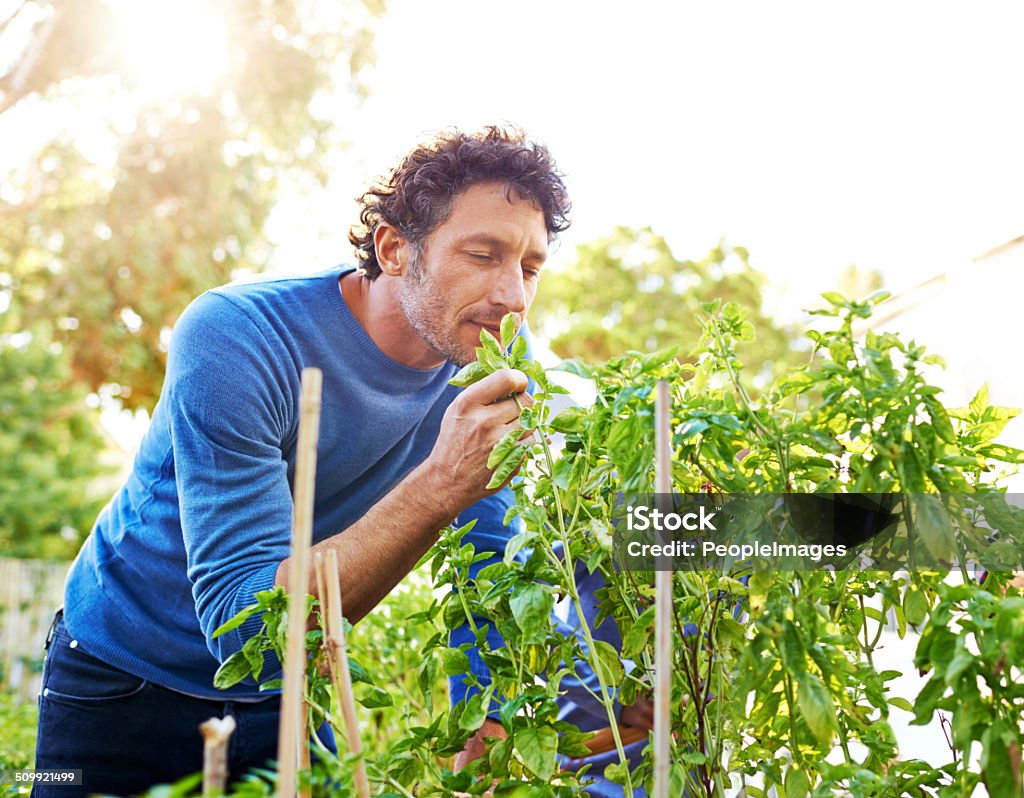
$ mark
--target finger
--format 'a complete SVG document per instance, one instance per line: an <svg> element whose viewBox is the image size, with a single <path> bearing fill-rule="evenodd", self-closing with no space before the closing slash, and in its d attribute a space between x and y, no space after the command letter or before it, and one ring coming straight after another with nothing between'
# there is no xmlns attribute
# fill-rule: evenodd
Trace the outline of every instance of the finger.
<svg viewBox="0 0 1024 798"><path fill-rule="evenodd" d="M525 392L528 386L528 378L522 371L511 369L500 369L465 389L459 398L463 402L481 405L491 405L501 398L513 394L520 394Z"/></svg>

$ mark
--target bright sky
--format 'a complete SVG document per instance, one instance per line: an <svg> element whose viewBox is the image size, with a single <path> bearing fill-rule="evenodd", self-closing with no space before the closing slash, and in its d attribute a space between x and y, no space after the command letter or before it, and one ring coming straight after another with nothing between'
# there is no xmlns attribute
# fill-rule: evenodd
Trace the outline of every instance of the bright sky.
<svg viewBox="0 0 1024 798"><path fill-rule="evenodd" d="M883 270L890 288L904 288L1024 233L1024 110L1022 104L1024 5L1017 3L862 2L843 6L817 2L630 3L622 4L527 0L513 5L451 0L394 0L379 31L373 92L367 104L344 123L359 163L356 171L337 175L334 202L280 217L278 267L295 269L295 259L335 260L351 213L349 201L370 175L387 167L423 131L453 124L470 129L495 120L512 120L549 145L568 178L575 203L574 228L564 237L563 259L575 243L598 236L617 224L652 225L682 257L700 257L721 238L750 248L754 264L798 307L830 287L846 264Z"/></svg>

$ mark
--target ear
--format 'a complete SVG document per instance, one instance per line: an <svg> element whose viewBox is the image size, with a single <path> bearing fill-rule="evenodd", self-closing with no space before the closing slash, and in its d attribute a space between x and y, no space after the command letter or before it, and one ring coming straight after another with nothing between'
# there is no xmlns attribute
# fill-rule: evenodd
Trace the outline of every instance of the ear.
<svg viewBox="0 0 1024 798"><path fill-rule="evenodd" d="M386 222L380 221L374 233L374 242L377 260L384 274L395 277L403 275L409 262L409 253L408 242L400 235L396 229Z"/></svg>

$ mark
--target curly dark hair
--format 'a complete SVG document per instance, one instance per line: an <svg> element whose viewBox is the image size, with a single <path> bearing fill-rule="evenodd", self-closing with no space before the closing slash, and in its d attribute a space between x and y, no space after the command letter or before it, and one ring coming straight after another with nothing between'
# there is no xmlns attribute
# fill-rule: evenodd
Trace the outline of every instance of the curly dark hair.
<svg viewBox="0 0 1024 798"><path fill-rule="evenodd" d="M504 183L509 198L513 192L535 204L543 213L549 241L568 227L571 205L563 179L546 147L528 140L522 130L514 127L488 126L478 133L467 134L454 130L444 131L412 150L388 176L380 179L360 197L360 225L353 226L349 235L362 269L369 279L375 279L381 272L374 245L374 233L382 220L392 226L419 252L425 239L448 218L453 201L462 191L475 184L494 181Z"/></svg>

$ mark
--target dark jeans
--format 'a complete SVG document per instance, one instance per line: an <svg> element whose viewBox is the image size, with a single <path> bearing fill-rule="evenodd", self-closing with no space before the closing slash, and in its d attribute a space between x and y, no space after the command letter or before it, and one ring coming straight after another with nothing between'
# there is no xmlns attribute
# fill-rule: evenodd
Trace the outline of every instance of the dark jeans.
<svg viewBox="0 0 1024 798"><path fill-rule="evenodd" d="M276 760L280 699L276 696L254 703L208 700L183 695L121 671L84 652L69 636L59 610L48 640L39 705L36 769L82 769L82 786L36 785L32 792L33 798L72 798L98 792L122 796L137 794L156 784L171 782L203 769L203 741L197 726L213 717L233 716L237 724L228 747L229 780L236 780L253 767L265 767L270 760ZM320 730L320 739L333 749L334 741L325 727Z"/></svg>

